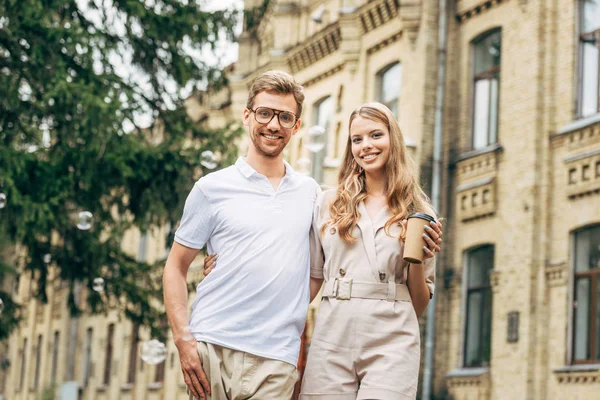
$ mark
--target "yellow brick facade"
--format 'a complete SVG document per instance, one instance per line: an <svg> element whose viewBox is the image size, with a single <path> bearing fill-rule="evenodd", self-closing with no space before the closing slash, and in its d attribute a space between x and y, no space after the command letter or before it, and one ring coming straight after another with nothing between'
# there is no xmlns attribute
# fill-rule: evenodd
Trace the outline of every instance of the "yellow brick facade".
<svg viewBox="0 0 600 400"><path fill-rule="evenodd" d="M580 119L577 112L579 57L578 30L579 0L448 0L447 68L443 114L443 152L441 214L446 217L445 241L438 268L434 377L434 398L471 399L593 399L600 393L600 368L599 364L572 365L573 231L600 223L600 115ZM189 114L214 128L240 118L250 82L259 73L272 68L290 71L304 87L306 95L302 129L286 148L286 157L294 167L299 159L309 155L305 147L308 128L315 123L315 104L330 95L334 109L329 124L323 183L333 185L347 138L349 114L360 104L378 99L377 74L397 61L401 66L398 118L412 154L420 165L421 182L430 191L438 59L438 0L271 0L268 11L255 32L244 32L240 38L239 61L230 67L230 86L218 93L188 99ZM105 317L83 317L78 320L75 380L81 383L86 328L94 328L92 379L82 393L84 399L186 399L176 351L170 341L163 383L154 383L154 368L138 362L135 384L127 384L131 326L114 312ZM43 335L40 389L49 383L53 331L60 331L61 349L56 382L65 381L66 349L71 321L52 291L43 315L36 313L36 303L28 306L28 319L4 346L12 365L0 373L1 393L10 400L33 399L34 348L38 335ZM489 277L492 295L491 354L489 366L466 368L464 363L466 294L465 254L481 245L494 245L493 269ZM473 95L473 40L494 29L500 29L502 36L497 143L471 152ZM109 322L115 322L114 366L109 386L102 385L105 342ZM20 376L19 355L25 338L29 339L23 389L17 392ZM508 342L508 317L517 311L519 316L518 339ZM135 255L140 233L133 233L125 245ZM309 312L308 340L315 313L316 303ZM22 282L18 291L24 300L27 282ZM261 0L245 1L246 9L259 4ZM242 140L239 153L244 154L247 144ZM198 268L191 280L201 279ZM473 205L472 198L487 198Z"/></svg>

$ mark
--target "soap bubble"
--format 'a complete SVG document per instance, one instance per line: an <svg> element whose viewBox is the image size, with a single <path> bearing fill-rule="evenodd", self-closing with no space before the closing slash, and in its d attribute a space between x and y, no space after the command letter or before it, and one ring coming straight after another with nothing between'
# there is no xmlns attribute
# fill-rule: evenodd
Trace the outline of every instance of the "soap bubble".
<svg viewBox="0 0 600 400"><path fill-rule="evenodd" d="M200 162L202 166L208 169L215 169L217 166L216 158L215 154L211 151L210 150L206 150L202 152L200 157L201 161Z"/></svg>
<svg viewBox="0 0 600 400"><path fill-rule="evenodd" d="M93 216L91 212L87 211L83 211L79 213L77 227L81 230L88 230L91 228L93 221Z"/></svg>
<svg viewBox="0 0 600 400"><path fill-rule="evenodd" d="M156 339L151 340L142 342L141 347L141 356L142 360L148 364L153 365L159 364L166 359L167 355L167 350L166 345Z"/></svg>
<svg viewBox="0 0 600 400"><path fill-rule="evenodd" d="M93 280L93 290L97 292L100 292L104 290L104 279L100 277L98 277Z"/></svg>

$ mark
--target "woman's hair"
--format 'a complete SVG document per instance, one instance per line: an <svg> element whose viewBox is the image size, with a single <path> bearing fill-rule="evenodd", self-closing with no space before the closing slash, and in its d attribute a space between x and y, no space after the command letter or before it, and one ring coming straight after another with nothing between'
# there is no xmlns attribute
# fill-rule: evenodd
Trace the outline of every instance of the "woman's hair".
<svg viewBox="0 0 600 400"><path fill-rule="evenodd" d="M384 124L388 128L390 139L390 146L389 157L384 167L385 185L385 194L392 216L386 223L384 227L386 234L391 236L390 231L391 226L399 223L411 213L416 212L431 212L432 207L427 196L418 183L414 161L408 154L401 130L391 111L384 105L380 103L367 103L352 112L349 121L349 132L355 118L360 117ZM349 135L341 167L338 176L338 186L336 194L329 206L330 219L321 229L322 234L327 227L333 225L337 226L340 237L347 243L352 243L356 240L352 235L352 231L357 224L359 217L358 205L367 197L365 172L356 162L352 153L351 135ZM401 225L400 238L404 238L405 234Z"/></svg>
<svg viewBox="0 0 600 400"><path fill-rule="evenodd" d="M271 70L259 75L253 82L249 90L246 108L252 109L255 97L261 92L266 91L273 91L282 94L291 94L293 95L297 105L297 111L296 116L300 119L302 112L303 104L305 97L302 86L289 74L283 71Z"/></svg>

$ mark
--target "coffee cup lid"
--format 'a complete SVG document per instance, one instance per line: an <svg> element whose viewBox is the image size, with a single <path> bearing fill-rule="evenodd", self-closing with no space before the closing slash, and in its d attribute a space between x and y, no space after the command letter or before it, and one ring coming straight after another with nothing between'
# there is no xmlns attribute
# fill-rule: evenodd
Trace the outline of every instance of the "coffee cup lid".
<svg viewBox="0 0 600 400"><path fill-rule="evenodd" d="M408 217L408 219L413 218L419 218L427 220L433 222L435 222L435 218L427 214L419 212L417 212L410 214Z"/></svg>

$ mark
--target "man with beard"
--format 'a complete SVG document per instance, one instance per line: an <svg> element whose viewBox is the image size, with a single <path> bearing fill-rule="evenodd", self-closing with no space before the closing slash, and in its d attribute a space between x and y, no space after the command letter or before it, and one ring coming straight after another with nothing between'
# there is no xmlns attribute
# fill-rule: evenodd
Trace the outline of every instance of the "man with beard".
<svg viewBox="0 0 600 400"><path fill-rule="evenodd" d="M269 71L259 76L251 86L242 120L248 128L250 144L246 158L240 157L234 165L206 176L197 181L187 199L182 219L165 266L163 280L165 304L175 343L178 349L185 382L192 396L201 399L290 399L297 376L296 366L309 298L309 235L318 185L313 179L298 174L283 160L282 151L301 125L300 117L304 99L303 88L289 74L278 71ZM186 279L188 268L198 253L207 243L209 253L220 253L219 266L198 285L191 316L188 320Z"/></svg>

